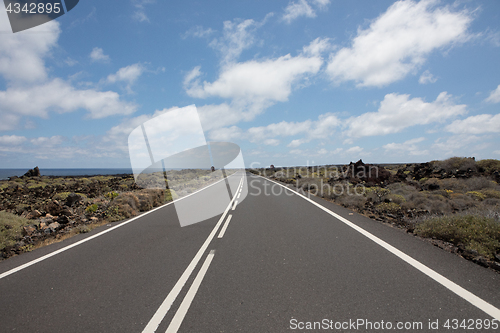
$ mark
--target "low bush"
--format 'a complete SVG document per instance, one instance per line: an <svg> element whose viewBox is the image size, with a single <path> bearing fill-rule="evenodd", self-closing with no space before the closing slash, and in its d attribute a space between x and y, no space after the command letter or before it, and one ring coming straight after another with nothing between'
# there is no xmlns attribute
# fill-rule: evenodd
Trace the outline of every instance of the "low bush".
<svg viewBox="0 0 500 333"><path fill-rule="evenodd" d="M388 202L390 203L383 202L385 203L381 203L375 206L376 210L380 213L389 213L393 214L397 213L401 211L401 206L393 202Z"/></svg>
<svg viewBox="0 0 500 333"><path fill-rule="evenodd" d="M382 202L385 196L391 194L391 191L388 189L377 187L369 187L365 189L365 194L367 198L371 198L374 202Z"/></svg>
<svg viewBox="0 0 500 333"><path fill-rule="evenodd" d="M97 206L99 205L95 203L93 204L92 204L85 208L85 212L91 214L97 212L99 206Z"/></svg>
<svg viewBox="0 0 500 333"><path fill-rule="evenodd" d="M63 201L67 199L67 198L71 192L61 192L56 194L55 194L53 198L54 199L59 201Z"/></svg>
<svg viewBox="0 0 500 333"><path fill-rule="evenodd" d="M493 188L498 187L498 185L485 177L475 177L464 180L466 187L467 191L475 191L489 188Z"/></svg>
<svg viewBox="0 0 500 333"><path fill-rule="evenodd" d="M7 246L12 246L22 237L22 233L23 227L32 224L32 221L8 212L4 211L0 211L0 250L3 249Z"/></svg>
<svg viewBox="0 0 500 333"><path fill-rule="evenodd" d="M476 163L477 167L483 170L487 173L490 174L496 171L500 171L500 161L495 159L484 159L486 160L481 160Z"/></svg>
<svg viewBox="0 0 500 333"><path fill-rule="evenodd" d="M468 195L472 198L483 201L482 200L486 199L486 195L480 192L476 191L470 191L466 193Z"/></svg>
<svg viewBox="0 0 500 333"><path fill-rule="evenodd" d="M397 194L392 194L392 193L385 196L384 200L388 200L389 202L393 202L399 205L400 205L405 202L406 202L406 198L405 200L404 196Z"/></svg>
<svg viewBox="0 0 500 333"><path fill-rule="evenodd" d="M454 172L458 170L462 171L466 171L470 169L476 172L477 168L475 158L463 157L454 157L441 161L433 161L434 166L439 169L443 169L447 172L450 173Z"/></svg>
<svg viewBox="0 0 500 333"><path fill-rule="evenodd" d="M345 195L338 198L338 203L339 203L345 207L354 208L358 209L360 211L364 209L366 201L366 197L359 195Z"/></svg>
<svg viewBox="0 0 500 333"><path fill-rule="evenodd" d="M493 198L500 199L500 191L493 189L484 189L479 191L482 194L487 198Z"/></svg>
<svg viewBox="0 0 500 333"><path fill-rule="evenodd" d="M450 215L452 216L436 217L427 220L416 225L415 232L419 236L438 239L458 245L464 245L467 250L472 250L477 251L480 255L493 260L495 255L500 249L500 224L495 219L474 215Z"/></svg>

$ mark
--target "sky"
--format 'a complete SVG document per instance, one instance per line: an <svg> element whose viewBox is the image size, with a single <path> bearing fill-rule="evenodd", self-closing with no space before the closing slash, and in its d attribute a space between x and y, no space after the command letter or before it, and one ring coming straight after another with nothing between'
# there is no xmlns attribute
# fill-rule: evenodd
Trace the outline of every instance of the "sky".
<svg viewBox="0 0 500 333"><path fill-rule="evenodd" d="M207 141L226 141L239 144L247 167L341 164L359 160L371 163L404 163L423 162L457 156L474 156L476 160L500 157L500 2L496 0L423 1L255 0L228 1L82 0L73 10L57 19L34 28L13 34L4 7L0 8L0 168L130 168L128 136L138 126L167 112L192 105L196 106Z"/></svg>

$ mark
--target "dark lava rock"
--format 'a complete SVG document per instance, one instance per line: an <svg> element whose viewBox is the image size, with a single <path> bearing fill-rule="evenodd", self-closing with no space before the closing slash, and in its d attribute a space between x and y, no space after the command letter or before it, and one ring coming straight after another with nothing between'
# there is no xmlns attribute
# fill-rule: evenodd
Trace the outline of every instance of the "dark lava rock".
<svg viewBox="0 0 500 333"><path fill-rule="evenodd" d="M66 205L70 207L71 207L76 203L82 200L83 198L83 197L79 195L74 193L70 193L66 199Z"/></svg>
<svg viewBox="0 0 500 333"><path fill-rule="evenodd" d="M66 224L70 222L70 220L67 215L62 215L57 218L57 223L62 224Z"/></svg>
<svg viewBox="0 0 500 333"><path fill-rule="evenodd" d="M41 176L40 171L37 165L34 169L31 169L23 175L26 177L39 177Z"/></svg>
<svg viewBox="0 0 500 333"><path fill-rule="evenodd" d="M391 177L391 173L383 167L375 165L369 164L365 164L361 159L355 163L351 162L346 169L341 171L342 175L341 178L346 179L353 184L364 183L368 186L378 185L383 184L388 181Z"/></svg>

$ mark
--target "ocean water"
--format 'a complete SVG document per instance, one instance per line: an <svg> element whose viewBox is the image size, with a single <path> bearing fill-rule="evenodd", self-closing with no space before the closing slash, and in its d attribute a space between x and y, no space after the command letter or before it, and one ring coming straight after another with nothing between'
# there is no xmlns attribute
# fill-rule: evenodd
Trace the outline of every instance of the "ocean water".
<svg viewBox="0 0 500 333"><path fill-rule="evenodd" d="M133 174L132 169L128 168L96 168L78 169L40 169L41 176L86 176L103 175L126 174ZM0 169L0 180L8 179L8 177L17 176L19 177L25 174L29 169Z"/></svg>

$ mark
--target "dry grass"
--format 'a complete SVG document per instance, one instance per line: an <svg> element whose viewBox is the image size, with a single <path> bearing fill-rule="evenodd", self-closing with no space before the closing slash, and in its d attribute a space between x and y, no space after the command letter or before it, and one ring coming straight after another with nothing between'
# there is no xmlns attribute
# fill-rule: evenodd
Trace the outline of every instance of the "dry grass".
<svg viewBox="0 0 500 333"><path fill-rule="evenodd" d="M13 245L22 237L22 233L23 227L32 224L32 221L29 220L14 214L3 211L0 211L0 249Z"/></svg>

